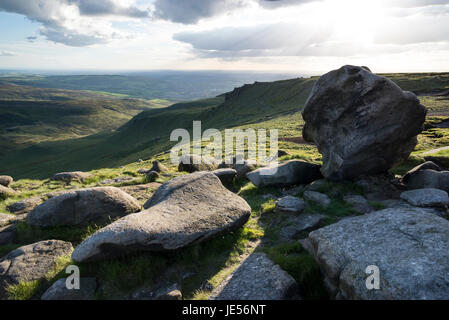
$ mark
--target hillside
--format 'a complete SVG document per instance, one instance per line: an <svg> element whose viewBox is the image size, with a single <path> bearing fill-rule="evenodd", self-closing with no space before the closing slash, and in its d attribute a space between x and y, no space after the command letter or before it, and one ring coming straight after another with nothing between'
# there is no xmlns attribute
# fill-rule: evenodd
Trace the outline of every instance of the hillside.
<svg viewBox="0 0 449 320"><path fill-rule="evenodd" d="M10 84L5 82L0 82L0 155L14 151L39 142L61 140L86 136L100 132L113 130L124 124L135 115L144 110L168 106L169 101L148 101L140 99L125 98L106 94L81 91L37 88Z"/></svg>
<svg viewBox="0 0 449 320"><path fill-rule="evenodd" d="M115 167L150 157L167 151L175 143L169 141L170 132L177 128L185 128L191 130L192 120L202 120L202 129L213 128L221 130L247 124L256 124L273 119L277 128L281 129L285 125L276 119L285 115L298 113L303 107L316 79L317 78L301 78L271 82L258 82L238 88L214 98L176 104L164 109L153 109L142 112L125 124L116 132L105 132L78 139L42 143L16 152L12 152L0 157L0 163L6 173L19 177L45 178L58 171L73 170L88 170L106 167ZM449 80L445 74L425 74L420 77L413 75L408 79L402 74L394 74L389 76L406 90L426 90L430 91L441 90L448 86ZM424 96L420 99L432 111L428 114L443 116L447 114L447 102L439 97ZM300 129L298 125L289 138L299 138Z"/></svg>

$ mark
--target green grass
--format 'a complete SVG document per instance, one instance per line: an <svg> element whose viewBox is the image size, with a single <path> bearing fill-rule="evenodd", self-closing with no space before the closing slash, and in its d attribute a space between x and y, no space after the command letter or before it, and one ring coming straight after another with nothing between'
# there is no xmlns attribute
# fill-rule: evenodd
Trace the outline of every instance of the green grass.
<svg viewBox="0 0 449 320"><path fill-rule="evenodd" d="M279 265L282 269L286 271L296 280L299 285L301 297L306 300L327 300L329 297L323 283L323 279L318 265L312 256L305 251L300 244L296 242L297 243L287 243L267 248L263 248L263 250L274 263Z"/></svg>

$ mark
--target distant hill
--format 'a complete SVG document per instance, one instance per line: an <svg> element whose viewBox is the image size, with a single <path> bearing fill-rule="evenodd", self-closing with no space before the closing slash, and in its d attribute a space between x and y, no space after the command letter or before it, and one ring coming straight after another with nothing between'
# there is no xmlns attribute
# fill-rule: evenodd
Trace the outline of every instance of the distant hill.
<svg viewBox="0 0 449 320"><path fill-rule="evenodd" d="M138 99L121 98L100 93L54 89L46 89L15 85L0 81L0 156L16 149L25 147L38 142L70 139L89 135L118 128L141 111L153 108L166 107L171 102L165 101L158 101L154 102Z"/></svg>
<svg viewBox="0 0 449 320"><path fill-rule="evenodd" d="M214 98L197 100L183 103L178 103L166 108L146 110L138 114L114 132L104 132L77 139L41 143L0 157L0 166L4 172L17 177L47 177L55 172L69 170L89 170L98 168L115 167L151 157L159 153L167 152L175 142L169 142L169 135L176 127L191 130L193 120L202 120L202 129L213 128L221 130L247 124L254 124L300 112L317 78L300 78L270 82L258 82L240 87ZM421 77L415 76L408 78L402 74L391 74L390 77L406 90L418 89L432 91L443 89L449 84L446 74L426 74Z"/></svg>

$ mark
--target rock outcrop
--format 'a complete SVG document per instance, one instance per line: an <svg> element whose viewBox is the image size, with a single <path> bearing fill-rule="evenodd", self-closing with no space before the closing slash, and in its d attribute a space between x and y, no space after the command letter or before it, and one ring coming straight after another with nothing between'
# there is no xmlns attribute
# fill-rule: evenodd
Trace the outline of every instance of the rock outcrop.
<svg viewBox="0 0 449 320"><path fill-rule="evenodd" d="M216 176L209 172L195 172L195 173L178 177L162 185L144 206L147 210L124 217L98 231L79 245L75 250L72 256L74 260L79 262L103 259L121 254L126 254L137 250L156 251L172 251L203 241L241 226L246 222L249 217L251 209L244 199L227 190Z"/></svg>
<svg viewBox="0 0 449 320"><path fill-rule="evenodd" d="M247 173L247 177L252 183L258 187L275 186L288 186L298 184L308 184L315 180L322 178L319 165L297 160L293 160L275 167L266 167Z"/></svg>
<svg viewBox="0 0 449 320"><path fill-rule="evenodd" d="M137 200L132 197L118 188L112 187L98 187L94 188L81 189L73 191L68 191L58 196L51 198L35 208L27 215L27 220L30 225L44 227L82 225L93 222L98 223L103 223L107 221L111 218L122 217L131 213L140 211L141 207Z"/></svg>
<svg viewBox="0 0 449 320"><path fill-rule="evenodd" d="M351 179L364 174L375 174L384 172L408 158L417 143L417 136L422 130L426 114L426 108L421 105L417 97L412 92L405 92L391 80L374 74L364 67L345 66L337 70L332 71L322 76L316 83L307 101L302 113L305 123L303 130L303 136L306 141L315 143L323 157L323 164L321 171L326 178L333 180Z"/></svg>
<svg viewBox="0 0 449 320"><path fill-rule="evenodd" d="M339 222L317 230L310 233L308 238L301 244L314 255L325 278L325 283L334 297L346 299L362 299L366 300L383 299L411 300L418 299L449 299L449 221L429 212L425 209L413 208L397 208L378 211L365 215L343 219ZM373 289L366 286L366 281L373 271L372 265L379 269L379 289Z"/></svg>
<svg viewBox="0 0 449 320"><path fill-rule="evenodd" d="M281 300L290 298L297 293L298 287L296 282L290 275L275 264L263 253L254 253L245 259L239 267L212 292L209 300Z"/></svg>
<svg viewBox="0 0 449 320"><path fill-rule="evenodd" d="M11 252L0 259L0 299L7 299L7 288L11 285L15 285L22 281L32 281L41 279L56 266L57 258L68 255L73 251L71 243L58 240L46 240L21 247Z"/></svg>

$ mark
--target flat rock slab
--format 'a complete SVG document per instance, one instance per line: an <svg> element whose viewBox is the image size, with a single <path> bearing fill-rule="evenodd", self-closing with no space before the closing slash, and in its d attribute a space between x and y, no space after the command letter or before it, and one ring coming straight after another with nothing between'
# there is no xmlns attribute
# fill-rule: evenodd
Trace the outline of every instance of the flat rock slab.
<svg viewBox="0 0 449 320"><path fill-rule="evenodd" d="M110 218L122 217L131 213L140 211L141 207L140 203L128 194L118 188L112 187L98 187L94 188L81 189L73 191L68 191L58 196L51 198L31 211L28 215L27 220L30 225L45 227L56 226L61 226L84 225L92 222L99 223L107 222Z"/></svg>
<svg viewBox="0 0 449 320"><path fill-rule="evenodd" d="M242 226L249 217L251 209L244 199L227 190L216 176L209 172L195 172L195 173L178 177L162 185L144 206L147 210L124 217L98 231L79 245L75 250L72 256L74 260L79 262L104 259L108 257L129 253L137 250L156 251L173 251L211 238Z"/></svg>
<svg viewBox="0 0 449 320"><path fill-rule="evenodd" d="M258 187L275 186L288 186L298 184L307 184L322 177L319 165L297 160L293 160L275 167L266 167L255 170L246 174L247 178L255 185Z"/></svg>
<svg viewBox="0 0 449 320"><path fill-rule="evenodd" d="M0 259L0 299L7 299L7 294L6 290L8 286L17 284L22 281L32 281L41 279L56 266L57 259L62 256L69 255L73 249L71 243L58 240L46 240L18 248Z"/></svg>
<svg viewBox="0 0 449 320"><path fill-rule="evenodd" d="M283 213L281 212L288 213L300 213L304 210L306 205L304 201L296 197L292 196L287 196L282 198L277 202L274 211L275 209L275 212Z"/></svg>
<svg viewBox="0 0 449 320"><path fill-rule="evenodd" d="M40 300L93 300L97 286L95 278L80 278L80 285L79 289L68 289L66 283L66 277L58 280L49 288L45 292L42 296Z"/></svg>
<svg viewBox="0 0 449 320"><path fill-rule="evenodd" d="M263 253L254 253L245 259L239 267L213 291L209 299L212 300L281 300L290 298L296 293L298 288L295 280L286 272L276 265Z"/></svg>
<svg viewBox="0 0 449 320"><path fill-rule="evenodd" d="M363 216L347 218L335 224L317 230L310 233L304 247L312 253L319 264L330 292L337 298L350 299L399 299L403 300L426 299L449 299L449 221L419 208L394 208L374 212ZM368 290L366 286L366 280L369 275L365 272L368 266L375 266L379 267L380 290Z"/></svg>
<svg viewBox="0 0 449 320"><path fill-rule="evenodd" d="M423 207L446 207L449 203L449 197L447 192L442 190L430 188L424 189L419 189L407 191L403 192L400 197L409 203L414 206Z"/></svg>

